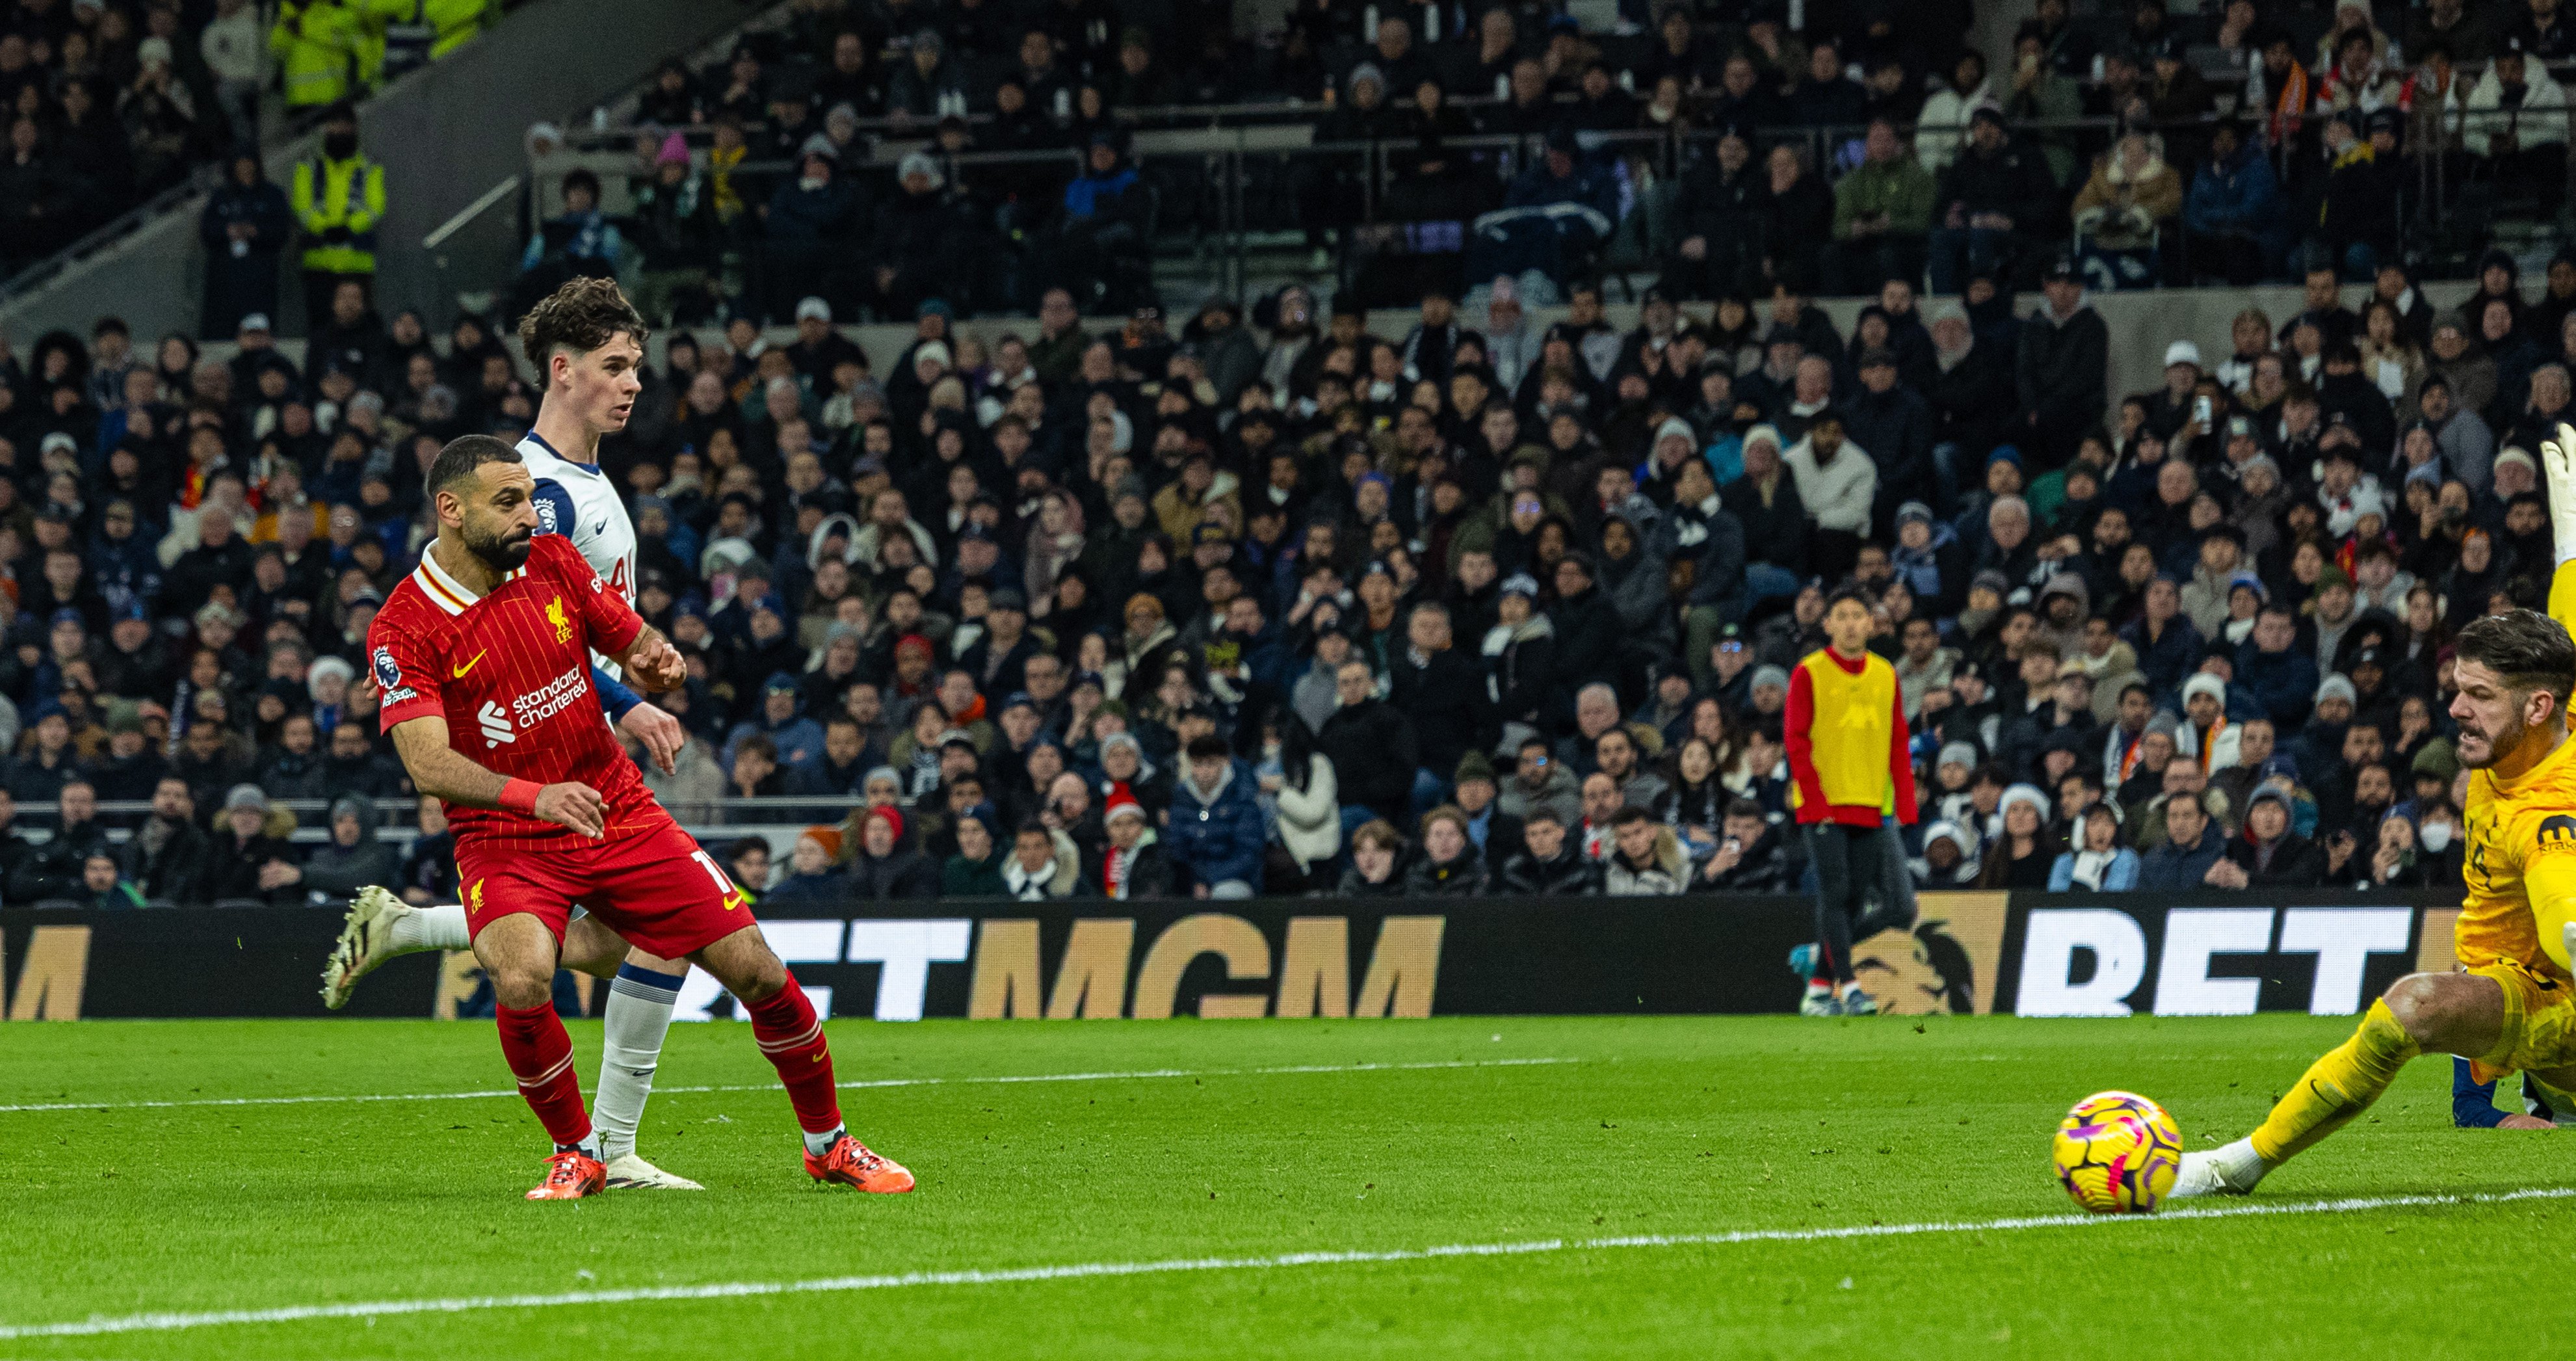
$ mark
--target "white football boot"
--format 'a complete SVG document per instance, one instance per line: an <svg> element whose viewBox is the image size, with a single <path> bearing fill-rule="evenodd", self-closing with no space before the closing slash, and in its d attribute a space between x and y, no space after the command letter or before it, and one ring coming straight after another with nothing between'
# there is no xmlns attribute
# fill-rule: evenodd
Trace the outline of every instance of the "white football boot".
<svg viewBox="0 0 2576 1361"><path fill-rule="evenodd" d="M2249 1137L2212 1150L2184 1152L2169 1198L2188 1198L2215 1195L2249 1195L2269 1169L2255 1152Z"/></svg>
<svg viewBox="0 0 2576 1361"><path fill-rule="evenodd" d="M321 994L326 1009L336 1010L344 1008L359 980L389 959L427 948L423 946L397 946L392 939L396 925L417 915L421 910L403 902L383 887L369 886L362 888L346 912L344 924L323 971Z"/></svg>

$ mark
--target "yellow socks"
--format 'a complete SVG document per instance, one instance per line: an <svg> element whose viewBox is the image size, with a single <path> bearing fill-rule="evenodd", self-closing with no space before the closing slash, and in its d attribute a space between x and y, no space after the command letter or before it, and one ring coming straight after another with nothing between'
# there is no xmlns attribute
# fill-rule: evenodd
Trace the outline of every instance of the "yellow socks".
<svg viewBox="0 0 2576 1361"><path fill-rule="evenodd" d="M2251 1136L2251 1145L2267 1166L2276 1166L2327 1136L2374 1103L2406 1063L2419 1055L2420 1048L2381 1000L2374 1002L2352 1038L2317 1060Z"/></svg>

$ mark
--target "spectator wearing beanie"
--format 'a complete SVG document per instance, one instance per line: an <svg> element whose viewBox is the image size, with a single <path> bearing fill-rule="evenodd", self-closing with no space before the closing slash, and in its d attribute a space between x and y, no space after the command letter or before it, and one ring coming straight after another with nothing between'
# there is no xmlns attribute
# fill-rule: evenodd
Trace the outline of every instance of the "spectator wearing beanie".
<svg viewBox="0 0 2576 1361"><path fill-rule="evenodd" d="M2327 859L2314 843L2292 830L2292 798L2277 785L2268 783L2255 791L2246 813L2243 835L2228 844L2225 858L2210 869L2208 883L2218 888L2313 888L2325 884Z"/></svg>
<svg viewBox="0 0 2576 1361"><path fill-rule="evenodd" d="M1811 522L1794 473L1784 461L1782 437L1775 426L1758 423L1745 433L1742 450L1744 473L1718 490L1721 502L1742 526L1747 564L1747 583L1755 597L1795 594L1797 581L1808 573Z"/></svg>
<svg viewBox="0 0 2576 1361"><path fill-rule="evenodd" d="M1500 784L1493 763L1482 750L1469 752L1460 759L1454 774L1455 805L1465 818L1469 838L1486 861L1488 868L1496 873L1523 841L1523 820L1502 811L1499 805Z"/></svg>
<svg viewBox="0 0 2576 1361"><path fill-rule="evenodd" d="M2238 765L2244 736L2242 725L2230 721L2227 711L2227 683L2218 677L2204 672L2192 675L2181 687L2186 721L2177 729L2175 737L2179 754L2193 760L2204 773L2213 775Z"/></svg>
<svg viewBox="0 0 2576 1361"><path fill-rule="evenodd" d="M905 819L900 809L889 805L869 808L860 819L859 834L848 872L848 894L859 901L924 900L939 896L941 870L925 856L903 844Z"/></svg>
<svg viewBox="0 0 2576 1361"><path fill-rule="evenodd" d="M1111 793L1103 816L1108 842L1097 852L1085 858L1082 881L1102 898L1119 901L1174 897L1178 874L1150 826L1145 810L1123 790Z"/></svg>

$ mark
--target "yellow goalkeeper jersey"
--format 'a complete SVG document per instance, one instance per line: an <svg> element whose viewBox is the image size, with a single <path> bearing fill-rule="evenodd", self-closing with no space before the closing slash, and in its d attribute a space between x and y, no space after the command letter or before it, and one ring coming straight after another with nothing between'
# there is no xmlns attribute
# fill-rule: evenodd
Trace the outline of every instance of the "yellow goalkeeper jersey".
<svg viewBox="0 0 2576 1361"><path fill-rule="evenodd" d="M2467 833L2464 902L2455 926L2455 951L2465 967L2512 962L2559 981L2571 981L2561 931L2576 914L2576 741L2569 741L2511 782L2498 781L2489 770L2471 771L2464 813ZM2549 600L2551 616L2576 633L2576 560L2557 568Z"/></svg>

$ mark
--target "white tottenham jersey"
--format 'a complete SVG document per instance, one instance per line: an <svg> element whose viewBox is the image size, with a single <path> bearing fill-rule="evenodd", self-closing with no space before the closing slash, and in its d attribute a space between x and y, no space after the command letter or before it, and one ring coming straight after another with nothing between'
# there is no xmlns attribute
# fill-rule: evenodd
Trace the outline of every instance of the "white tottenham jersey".
<svg viewBox="0 0 2576 1361"><path fill-rule="evenodd" d="M614 591L631 606L635 598L637 536L630 518L608 475L598 466L570 461L532 431L516 446L536 483L535 498L539 533L565 535ZM619 668L600 657L597 662L613 677Z"/></svg>

